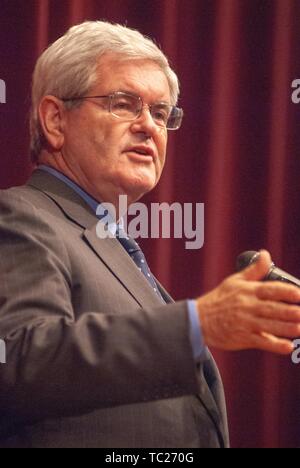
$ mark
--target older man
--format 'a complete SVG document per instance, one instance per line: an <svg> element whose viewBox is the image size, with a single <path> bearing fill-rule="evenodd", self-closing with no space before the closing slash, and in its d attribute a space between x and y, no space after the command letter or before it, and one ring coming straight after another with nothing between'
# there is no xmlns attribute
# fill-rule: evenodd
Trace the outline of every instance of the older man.
<svg viewBox="0 0 300 468"><path fill-rule="evenodd" d="M130 204L155 187L161 176L165 162L168 131L179 128L183 113L176 105L178 94L178 81L166 58L151 40L128 28L103 22L86 22L73 28L46 50L37 62L33 82L31 129L33 155L39 167L25 186L0 192L0 336L6 343L6 364L0 366L0 446L8 447L228 447L228 433L222 384L216 367L206 345L231 350L255 348L286 354L294 348L289 338L300 335L299 289L283 284L260 283L270 265L270 257L263 251L257 263L246 270L229 278L212 292L192 301L175 302L153 276L138 245L124 233L119 212L119 195L127 195ZM97 206L107 201L116 208L115 235L100 239L97 235Z"/></svg>

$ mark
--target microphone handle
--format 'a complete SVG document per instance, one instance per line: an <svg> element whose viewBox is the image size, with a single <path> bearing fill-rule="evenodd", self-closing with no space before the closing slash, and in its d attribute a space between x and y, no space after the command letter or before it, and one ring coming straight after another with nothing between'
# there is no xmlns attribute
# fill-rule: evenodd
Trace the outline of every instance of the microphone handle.
<svg viewBox="0 0 300 468"><path fill-rule="evenodd" d="M284 271L278 268L273 265L270 270L266 278L266 280L275 281L280 281L284 282L300 287L300 280Z"/></svg>

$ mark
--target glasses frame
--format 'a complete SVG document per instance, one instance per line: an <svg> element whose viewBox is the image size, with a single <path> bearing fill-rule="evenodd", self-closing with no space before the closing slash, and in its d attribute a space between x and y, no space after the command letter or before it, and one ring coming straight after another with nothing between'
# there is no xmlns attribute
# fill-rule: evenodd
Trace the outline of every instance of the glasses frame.
<svg viewBox="0 0 300 468"><path fill-rule="evenodd" d="M117 91L107 95L85 96L77 96L69 98L61 98L60 100L64 102L69 102L78 100L93 99L102 99L104 98L109 99L109 106L108 110L113 116L121 120L133 121L137 119L141 116L142 112L145 107L148 107L149 111L152 117L152 108L157 105L162 104L170 108L169 116L171 116L175 109L180 115L180 123L176 127L168 128L168 126L160 125L153 119L155 123L158 127L173 131L178 130L181 126L184 113L182 109L176 106L171 105L164 102L158 102L151 105L145 104L140 96L128 93L121 91ZM141 102L141 107L137 115L131 119L124 119L116 114L112 110L112 106L113 98L119 95L120 96L128 96L137 99Z"/></svg>

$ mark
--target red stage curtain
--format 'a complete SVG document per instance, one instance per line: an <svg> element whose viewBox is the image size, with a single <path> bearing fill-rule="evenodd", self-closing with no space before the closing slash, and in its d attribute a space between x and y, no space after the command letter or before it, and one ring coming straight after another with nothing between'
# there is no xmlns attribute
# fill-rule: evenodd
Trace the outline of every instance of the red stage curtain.
<svg viewBox="0 0 300 468"><path fill-rule="evenodd" d="M0 0L0 79L5 80L7 88L6 104L0 104L1 188L24 183L32 169L28 154L28 115L30 104L30 80L35 61L44 48L72 25L87 19L104 19L127 24L156 39L170 59L181 80L181 106L186 110L183 128L170 137L168 162L159 187L145 198L147 202L205 202L205 246L199 251L186 250L182 240L150 240L141 242L153 271L177 299L192 298L215 286L234 269L235 258L242 250L268 248L277 264L300 277L300 250L298 245L300 233L300 131L300 105L291 103L292 81L300 76L300 2L295 0L103 0ZM215 355L225 382L228 403L231 438L233 447L286 447L300 445L300 368L292 364L291 360L259 352L228 353L216 351Z"/></svg>

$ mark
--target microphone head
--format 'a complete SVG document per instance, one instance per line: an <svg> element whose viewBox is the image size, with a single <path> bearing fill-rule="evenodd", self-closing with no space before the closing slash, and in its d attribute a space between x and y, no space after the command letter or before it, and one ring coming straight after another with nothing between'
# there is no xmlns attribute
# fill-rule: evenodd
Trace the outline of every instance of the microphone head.
<svg viewBox="0 0 300 468"><path fill-rule="evenodd" d="M241 271L256 261L257 257L259 256L259 252L255 251L247 251L242 253L237 257L236 264L236 271L239 272Z"/></svg>

